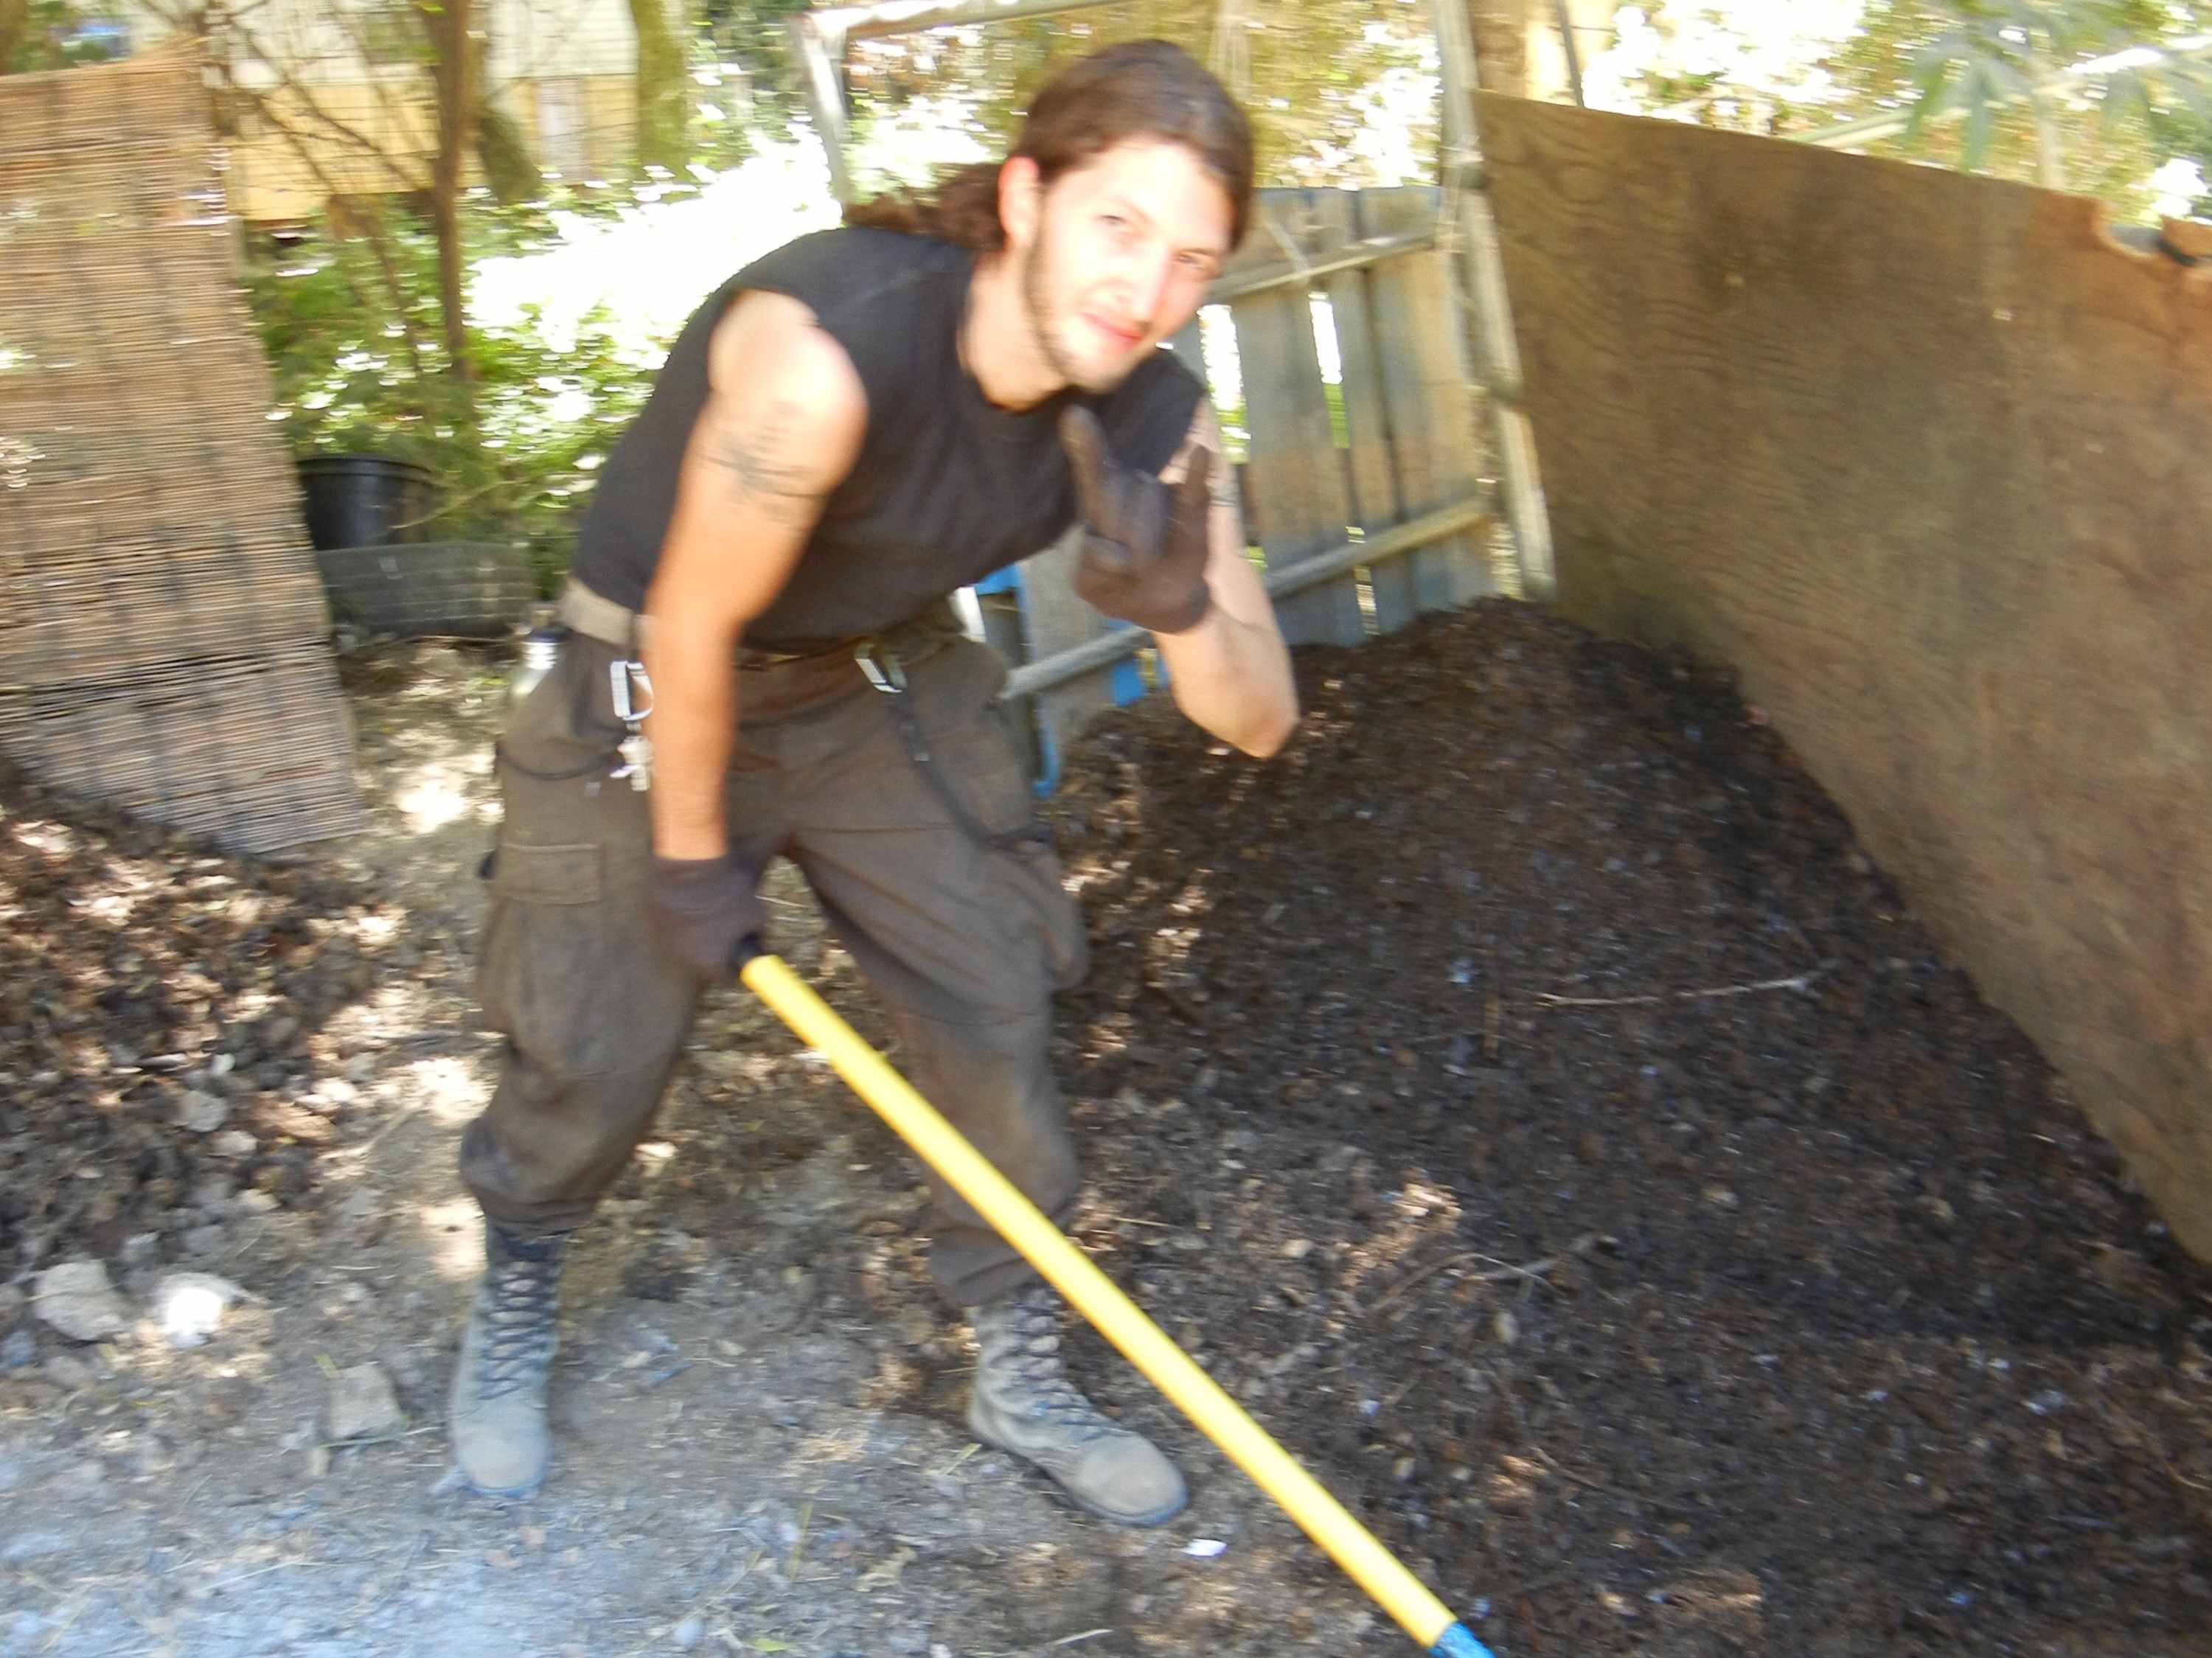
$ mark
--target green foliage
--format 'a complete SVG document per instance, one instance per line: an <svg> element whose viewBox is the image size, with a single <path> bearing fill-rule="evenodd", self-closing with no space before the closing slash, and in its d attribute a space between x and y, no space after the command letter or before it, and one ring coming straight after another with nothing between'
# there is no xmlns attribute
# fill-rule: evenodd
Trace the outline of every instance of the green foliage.
<svg viewBox="0 0 2212 1658"><path fill-rule="evenodd" d="M2212 221L2212 122L2193 113L2154 109L2144 118L2153 148L2161 155L2195 161L2205 183L2205 190L2185 208L2185 216Z"/></svg>
<svg viewBox="0 0 2212 1658"><path fill-rule="evenodd" d="M1942 25L1911 60L1911 77L1916 94L1907 137L1918 138L1931 118L1954 111L1964 116L1957 158L1963 167L1977 171L1987 164L2001 107L2020 102L2047 120L2062 94L2046 94L2038 85L2053 72L2160 40L2195 9L2150 3L2146 0L1929 0L1922 8ZM2131 116L2139 123L2160 103L2175 104L2212 118L2212 67L2183 60L2157 66L2124 66L2098 77L2093 94L2107 133Z"/></svg>
<svg viewBox="0 0 2212 1658"><path fill-rule="evenodd" d="M427 226L393 219L384 237L398 278L397 301L366 235L335 236L325 225L305 245L256 246L249 259L250 300L276 379L276 403L295 456L367 452L414 462L431 471L439 500L422 533L429 538L517 541L528 544L545 592L567 567L577 517L597 467L643 402L655 365L623 354L605 315L586 317L573 341L550 338L532 315L515 327L476 327L471 337L477 379L465 384L453 374L441 347L435 242ZM462 220L467 258L527 251L550 237L544 210L502 209L473 191Z"/></svg>
<svg viewBox="0 0 2212 1658"><path fill-rule="evenodd" d="M1366 96L1373 85L1393 71L1418 74L1431 27L1428 0L1241 0L1231 28L1220 31L1218 8L1183 0L1127 0L1097 9L855 43L846 58L856 138L926 100L967 108L969 131L990 149L1001 150L1018 128L1029 94L1071 59L1114 41L1145 37L1172 39L1215 69L1248 101L1267 185L1358 184L1367 181L1359 149L1370 121ZM714 0L707 9L700 52L743 72L757 126L789 131L805 110L800 67L787 44L784 20L806 0ZM1431 110L1418 124L1432 136Z"/></svg>
<svg viewBox="0 0 2212 1658"><path fill-rule="evenodd" d="M574 340L552 338L535 323L473 329L474 380L456 378L443 350L435 240L428 226L392 210L377 236L366 226L317 225L304 243L258 246L251 261L251 300L274 371L283 429L295 455L371 452L424 465L435 478L439 502L424 533L443 538L520 539L529 544L547 591L568 562L577 517L601 460L641 404L658 363L626 355L607 317L588 319ZM1173 0L1135 0L1097 12L894 39L854 49L853 88L860 131L933 99L965 114L971 136L994 149L1012 136L1026 95L1073 56L1111 40L1154 34L1178 39L1249 95L1268 182L1359 182L1364 89L1393 70L1417 75L1429 16L1424 0L1247 0L1238 35L1214 39L1215 11ZM742 79L742 119L692 128L690 161L709 167L742 160L759 136L788 137L805 106L783 21L805 0L715 1L701 12L691 59ZM594 218L620 213L630 202L623 191L553 192L555 200L501 206L477 190L464 203L461 233L465 263L550 245L553 207ZM689 188L672 167L659 172L662 195Z"/></svg>
<svg viewBox="0 0 2212 1658"><path fill-rule="evenodd" d="M0 0L0 74L56 70L113 58L128 48L128 25L121 11L106 6L75 3L75 0Z"/></svg>
<svg viewBox="0 0 2212 1658"><path fill-rule="evenodd" d="M2212 63L2185 58L2151 65L2124 64L2054 92L2040 88L2051 75L2142 46L2155 47L2212 25L2212 8L2136 0L1929 0L1919 5L1888 4L1869 18L1870 34L1901 21L1919 36L1905 61L1911 121L1902 133L1876 148L1881 152L1948 161L1967 170L2056 185L2100 197L2126 218L2149 210L2145 181L2168 157L2203 152L2212 137Z"/></svg>
<svg viewBox="0 0 2212 1658"><path fill-rule="evenodd" d="M637 58L635 70L636 159L642 165L673 170L685 161L686 129L690 113L684 48L671 20L668 0L629 0L629 10L635 30Z"/></svg>
<svg viewBox="0 0 2212 1658"><path fill-rule="evenodd" d="M725 121L705 139L710 149L735 151L730 159L740 159L747 149L748 128L787 135L805 109L800 68L788 45L786 21L792 14L810 9L811 0L708 0L696 12L700 37L696 54L714 64L732 66L743 79L744 118Z"/></svg>
<svg viewBox="0 0 2212 1658"><path fill-rule="evenodd" d="M2191 0L1868 0L1856 31L1802 68L1796 83L1741 85L1729 65L1700 59L1692 73L1663 56L1634 86L1645 107L1693 111L1703 123L1785 136L1897 110L1908 117L1900 131L1864 142L1869 153L1948 164L2004 178L2053 182L2100 198L2124 217L2148 211L2148 177L2174 155L2203 157L2212 146L2212 61L2193 57L2152 65L2121 65L2051 93L2033 90L2049 77L2136 46L2160 47L2212 31L2212 5ZM1662 36L1680 29L1707 9L1689 0L1661 0L1652 9Z"/></svg>

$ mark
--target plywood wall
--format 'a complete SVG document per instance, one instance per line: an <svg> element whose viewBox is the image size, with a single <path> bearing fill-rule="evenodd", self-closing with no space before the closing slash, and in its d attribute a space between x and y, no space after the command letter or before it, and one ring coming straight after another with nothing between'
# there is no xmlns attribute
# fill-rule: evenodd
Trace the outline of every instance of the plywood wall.
<svg viewBox="0 0 2212 1658"><path fill-rule="evenodd" d="M1481 118L1555 534L1564 609L1602 631L1686 644L1741 669L1747 695L1762 704L1985 993L2042 1044L2190 1247L2212 1259L2212 270L2115 239L2090 201L1936 170L1561 106L1486 97Z"/></svg>

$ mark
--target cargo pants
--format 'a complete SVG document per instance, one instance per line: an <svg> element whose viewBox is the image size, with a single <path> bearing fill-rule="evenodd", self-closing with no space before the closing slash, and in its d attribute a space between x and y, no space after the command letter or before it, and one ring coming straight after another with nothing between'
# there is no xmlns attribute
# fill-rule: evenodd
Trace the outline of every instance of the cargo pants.
<svg viewBox="0 0 2212 1658"><path fill-rule="evenodd" d="M759 868L778 853L796 862L836 936L889 1009L902 1041L901 1071L1056 1224L1070 1219L1079 1178L1062 1100L1048 1066L1051 995L1081 979L1086 959L1082 920L1047 842L993 843L1034 823L1034 801L1000 696L1006 669L995 651L960 634L946 622L890 638L936 780L918 767L890 703L848 649L739 671L739 726L726 783L726 815L733 850ZM647 922L646 886L652 853L647 795L609 775L623 730L615 717L609 666L629 653L580 633L563 642L556 665L514 710L498 749L503 820L492 859L477 987L487 1025L506 1036L494 1098L463 1136L459 1172L492 1223L527 1236L580 1226L650 1128L692 1024L701 984L659 948ZM930 1272L952 1304L969 1307L1034 1281L1035 1271L933 1172Z"/></svg>

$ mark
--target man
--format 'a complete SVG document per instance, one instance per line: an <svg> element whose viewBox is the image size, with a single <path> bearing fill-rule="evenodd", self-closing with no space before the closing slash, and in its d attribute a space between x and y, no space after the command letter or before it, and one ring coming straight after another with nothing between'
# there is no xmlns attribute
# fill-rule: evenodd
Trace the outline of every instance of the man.
<svg viewBox="0 0 2212 1658"><path fill-rule="evenodd" d="M479 984L489 1023L509 1037L495 1098L464 1138L460 1169L487 1215L487 1260L452 1383L451 1429L460 1478L484 1493L527 1495L550 1462L545 1394L564 1248L648 1128L705 986L720 980L765 920L755 886L772 855L796 861L836 932L891 1010L915 1084L1043 1212L1065 1224L1079 1188L1076 1160L1048 1060L1051 995L1081 975L1085 934L1034 809L1000 703L1005 664L951 623L947 595L1086 525L1077 589L1103 613L1153 631L1183 711L1252 755L1273 753L1297 719L1287 651L1244 550L1217 422L1199 380L1159 346L1188 322L1243 232L1253 194L1249 128L1222 87L1178 48L1146 41L1086 58L1040 94L1008 161L953 174L928 201L878 203L740 271L689 323L594 495L561 610L573 632L548 677L519 705L500 747L505 819L494 858ZM933 1278L972 1318L981 1351L968 1416L976 1436L1037 1463L1087 1510L1124 1524L1161 1524L1184 1504L1182 1478L1154 1446L1100 1414L1060 1370L1058 1305L1035 1272L944 1183L933 1181Z"/></svg>

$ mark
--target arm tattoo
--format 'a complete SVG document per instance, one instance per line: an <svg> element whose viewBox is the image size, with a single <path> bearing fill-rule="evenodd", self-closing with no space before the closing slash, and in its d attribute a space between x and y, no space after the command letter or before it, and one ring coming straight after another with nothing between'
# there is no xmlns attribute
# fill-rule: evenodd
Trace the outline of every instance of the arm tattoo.
<svg viewBox="0 0 2212 1658"><path fill-rule="evenodd" d="M716 433L706 458L725 474L727 504L732 507L752 507L776 523L799 528L810 522L825 492L813 486L799 458L792 428L799 411L795 403L780 402L748 426L723 425Z"/></svg>

